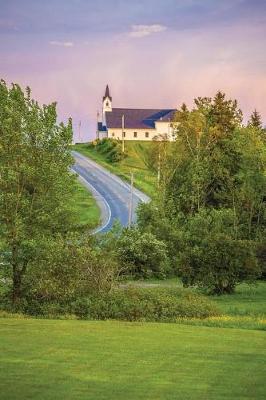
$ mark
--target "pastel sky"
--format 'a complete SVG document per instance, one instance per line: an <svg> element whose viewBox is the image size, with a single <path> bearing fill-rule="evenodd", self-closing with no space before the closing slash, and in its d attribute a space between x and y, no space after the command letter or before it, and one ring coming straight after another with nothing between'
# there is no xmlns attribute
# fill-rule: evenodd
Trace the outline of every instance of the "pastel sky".
<svg viewBox="0 0 266 400"><path fill-rule="evenodd" d="M23 86L29 85L32 89L33 97L41 103L58 102L59 120L66 120L69 115L73 117L76 140L86 140L95 136L96 117L97 109L101 110L101 101L106 83L110 87L114 106L158 108L179 107L183 101L190 106L196 96L212 96L220 89L232 98L237 98L246 119L255 107L261 114L266 124L266 0L76 0L0 0L0 76L9 83L17 82ZM79 122L81 120L81 138L77 136Z"/></svg>

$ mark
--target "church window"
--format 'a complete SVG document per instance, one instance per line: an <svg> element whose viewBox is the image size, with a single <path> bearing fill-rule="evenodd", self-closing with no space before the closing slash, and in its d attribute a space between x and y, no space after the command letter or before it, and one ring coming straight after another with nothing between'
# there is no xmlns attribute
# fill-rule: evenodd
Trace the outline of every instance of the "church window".
<svg viewBox="0 0 266 400"><path fill-rule="evenodd" d="M145 137L148 138L149 136L149 132L145 132Z"/></svg>
<svg viewBox="0 0 266 400"><path fill-rule="evenodd" d="M134 137L137 138L137 132L134 132Z"/></svg>
<svg viewBox="0 0 266 400"><path fill-rule="evenodd" d="M123 137L126 137L126 132L123 132Z"/></svg>
<svg viewBox="0 0 266 400"><path fill-rule="evenodd" d="M112 134L112 137L116 136L115 135L114 131Z"/></svg>

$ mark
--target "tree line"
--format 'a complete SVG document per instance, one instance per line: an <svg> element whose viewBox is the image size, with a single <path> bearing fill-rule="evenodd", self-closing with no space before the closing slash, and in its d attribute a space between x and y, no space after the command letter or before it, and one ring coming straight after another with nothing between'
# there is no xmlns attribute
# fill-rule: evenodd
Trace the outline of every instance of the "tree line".
<svg viewBox="0 0 266 400"><path fill-rule="evenodd" d="M160 150L161 173L159 197L150 204L142 206L139 211L139 229L151 233L166 244L172 272L180 276L186 286L200 286L212 293L220 294L233 292L237 284L243 280L252 281L265 274L265 261L266 245L265 241L266 203L266 132L262 125L259 113L255 110L252 114L248 124L244 126L241 113L236 100L228 100L224 93L218 92L214 98L196 98L193 107L190 111L184 103L178 111L174 122L175 130L175 142L170 144L155 144L149 155L156 165L157 154Z"/></svg>
<svg viewBox="0 0 266 400"><path fill-rule="evenodd" d="M175 123L175 141L171 144L164 142L152 143L146 162L156 170L160 151L160 174L158 196L151 203L140 206L138 212L138 224L130 229L115 228L107 235L91 236L86 228L77 225L70 205L76 177L71 171L72 122L57 124L56 103L42 106L32 99L29 87L24 92L17 83L10 87L2 80L0 85L0 299L15 308L26 302L36 305L43 301L67 301L90 295L110 292L121 277L145 278L154 277L179 276L185 286L195 286L217 294L233 292L237 284L243 280L252 282L265 274L265 257L266 186L265 167L266 159L265 134L258 111L253 113L247 125L243 125L241 112L236 101L228 100L223 93L218 92L214 98L198 98L190 111L185 104L177 111Z"/></svg>

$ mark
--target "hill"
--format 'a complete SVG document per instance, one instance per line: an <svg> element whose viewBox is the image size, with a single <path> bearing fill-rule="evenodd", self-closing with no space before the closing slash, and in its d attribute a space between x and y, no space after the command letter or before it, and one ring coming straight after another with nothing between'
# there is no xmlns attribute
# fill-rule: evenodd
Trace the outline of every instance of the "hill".
<svg viewBox="0 0 266 400"><path fill-rule="evenodd" d="M130 181L130 175L132 171L134 175L134 185L152 198L155 195L157 178L156 173L149 168L147 164L147 160L148 152L154 142L130 141L126 141L125 144L126 157L120 161L114 163L108 160L108 154L101 153L94 148L85 143L83 144L77 144L73 146L73 150L79 151L82 154L89 157L97 162L126 181Z"/></svg>

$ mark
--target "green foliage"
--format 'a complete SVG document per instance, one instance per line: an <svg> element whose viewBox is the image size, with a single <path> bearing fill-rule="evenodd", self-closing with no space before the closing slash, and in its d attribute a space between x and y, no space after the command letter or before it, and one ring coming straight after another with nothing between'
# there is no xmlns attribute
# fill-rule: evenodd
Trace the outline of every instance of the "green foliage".
<svg viewBox="0 0 266 400"><path fill-rule="evenodd" d="M17 311L26 315L49 318L61 318L72 315L84 319L96 319L101 320L112 319L134 321L175 322L176 318L205 318L220 315L219 308L210 300L200 294L194 293L188 290L171 288L159 288L153 289L130 287L115 289L111 291L96 292L87 294L81 293L79 297L76 294L72 299L58 296L57 298L49 299L47 297L39 298L33 297L25 298ZM7 312L14 310L6 304L2 303L1 308Z"/></svg>
<svg viewBox="0 0 266 400"><path fill-rule="evenodd" d="M167 251L165 243L159 240L150 232L143 232L137 228L133 228L131 229L124 229L116 244L117 254L119 261L120 259L121 264L127 267L127 273L131 273L134 277L142 277L146 278L154 276L155 277L164 277L169 271L169 264L167 255Z"/></svg>
<svg viewBox="0 0 266 400"><path fill-rule="evenodd" d="M201 295L179 289L145 289L130 287L123 289L119 289L101 296L93 296L78 300L71 305L71 312L84 319L113 319L133 321L143 321L174 322L177 317L191 317L204 318L215 315L219 315L219 309L209 300Z"/></svg>
<svg viewBox="0 0 266 400"><path fill-rule="evenodd" d="M41 251L40 260L31 263L29 273L29 288L26 296L31 302L31 299L50 301L69 301L78 297L93 293L104 293L110 291L116 283L120 268L115 258L109 250L97 246L94 239L85 234L85 236L71 234L66 237L58 235L54 238L45 241ZM34 290L29 290L31 286Z"/></svg>
<svg viewBox="0 0 266 400"><path fill-rule="evenodd" d="M121 141L113 139L105 138L101 140L97 140L97 141L90 144L90 147L92 147L98 152L106 156L106 159L111 163L116 163L120 161L126 156L122 151L122 146Z"/></svg>
<svg viewBox="0 0 266 400"><path fill-rule="evenodd" d="M176 114L176 139L167 154L162 167L162 176L159 193L156 203L142 206L139 211L139 228L144 232L150 232L166 243L172 269L181 273L184 283L204 287L211 292L233 291L235 285L244 280L252 280L261 275L255 255L257 246L266 235L266 148L259 129L241 127L242 115L235 101L227 100L224 94L218 92L214 99L208 98L199 98L195 100L195 107L190 112L184 104Z"/></svg>
<svg viewBox="0 0 266 400"><path fill-rule="evenodd" d="M254 281L259 275L260 271L258 267L254 249L254 245L253 241L234 239L230 231L233 232L232 216L227 212L212 210L210 213L200 212L188 220L186 227L184 227L184 246L180 258L180 274L185 285L193 286L194 285L207 288L209 292L217 294L230 293L234 291L236 285L242 281Z"/></svg>
<svg viewBox="0 0 266 400"><path fill-rule="evenodd" d="M262 242L258 243L257 250L257 257L258 261L262 274L261 273L261 278L265 280L266 278L266 242L264 239Z"/></svg>
<svg viewBox="0 0 266 400"><path fill-rule="evenodd" d="M261 117L258 111L255 109L251 115L249 120L248 123L248 127L251 127L257 129L262 130L263 126L262 127L262 122Z"/></svg>
<svg viewBox="0 0 266 400"><path fill-rule="evenodd" d="M72 128L70 119L66 126L56 124L56 103L40 106L37 102L31 99L30 89L26 88L26 93L17 85L13 85L10 89L3 80L0 84L0 239L3 263L8 266L7 278L12 277L12 288L13 302L17 302L21 298L23 282L26 277L30 263L39 259L43 244L58 233L64 235L67 230L74 229L75 221L69 209L69 202L73 195L75 178L69 169L73 161L69 151L72 140Z"/></svg>
<svg viewBox="0 0 266 400"><path fill-rule="evenodd" d="M194 100L196 107L206 118L209 126L215 127L220 134L225 135L229 134L230 135L235 128L240 126L242 119L242 112L239 108L236 100L227 99L224 93L218 91L214 98L200 97ZM187 113L187 109L181 111L186 114Z"/></svg>
<svg viewBox="0 0 266 400"><path fill-rule="evenodd" d="M160 202L153 201L145 204L144 203L140 204L137 210L138 223L138 227L140 231L144 234L144 232L149 232L154 236L161 242L166 243L166 252L170 269L169 268L165 270L165 275L170 276L178 274L178 266L179 252L184 248L183 241L183 233L181 229L177 229L175 224L171 220L168 216L166 212L166 208L162 209Z"/></svg>

